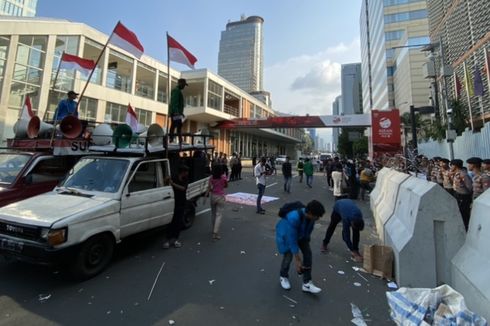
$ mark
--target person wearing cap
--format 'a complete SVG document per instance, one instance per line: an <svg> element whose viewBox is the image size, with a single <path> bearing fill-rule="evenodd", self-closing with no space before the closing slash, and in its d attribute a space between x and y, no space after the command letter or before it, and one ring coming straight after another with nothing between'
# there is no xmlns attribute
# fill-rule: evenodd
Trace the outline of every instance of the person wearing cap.
<svg viewBox="0 0 490 326"><path fill-rule="evenodd" d="M460 212L462 216L463 221L466 231L468 228L470 218L472 197L472 182L468 174L463 168L463 161L459 159L455 159L451 161L451 171L454 173L453 178L453 185L454 197L456 198Z"/></svg>
<svg viewBox="0 0 490 326"><path fill-rule="evenodd" d="M60 121L67 116L72 115L78 117L77 104L76 100L79 94L72 90L67 93L67 98L60 101L56 109L54 117L54 121Z"/></svg>
<svg viewBox="0 0 490 326"><path fill-rule="evenodd" d="M453 181L453 174L449 166L450 161L446 158L442 158L439 163L440 163L440 169L442 176L443 180L442 185L445 190L452 195L453 195L453 189L452 185Z"/></svg>
<svg viewBox="0 0 490 326"><path fill-rule="evenodd" d="M482 182L483 192L484 192L490 188L490 159L485 159L483 160L482 161Z"/></svg>
<svg viewBox="0 0 490 326"><path fill-rule="evenodd" d="M178 79L177 86L173 89L171 93L170 104L170 108L169 112L171 120L170 131L170 142L173 142L176 130L179 140L179 144L182 145L182 128L184 117L185 119L184 112L185 103L184 96L182 90L188 85L185 79Z"/></svg>

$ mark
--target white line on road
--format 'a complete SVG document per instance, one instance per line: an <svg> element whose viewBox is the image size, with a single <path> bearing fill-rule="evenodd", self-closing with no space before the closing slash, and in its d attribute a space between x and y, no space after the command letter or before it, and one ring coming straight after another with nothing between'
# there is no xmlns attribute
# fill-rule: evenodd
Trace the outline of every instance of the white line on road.
<svg viewBox="0 0 490 326"><path fill-rule="evenodd" d="M298 304L298 302L292 299L285 295L283 295L283 297L295 304Z"/></svg>
<svg viewBox="0 0 490 326"><path fill-rule="evenodd" d="M161 267L154 281L153 285L151 289L148 297L147 300L148 301L150 300L152 293L157 282L161 272L162 272L162 270L165 264L165 262L163 262Z"/></svg>
<svg viewBox="0 0 490 326"><path fill-rule="evenodd" d="M276 183L272 183L272 184L266 186L266 188L272 187L273 186L279 183L277 183L276 181Z"/></svg>
<svg viewBox="0 0 490 326"><path fill-rule="evenodd" d="M211 211L211 208L207 208L209 209L205 209L196 213L195 215L198 216L200 215L208 212Z"/></svg>

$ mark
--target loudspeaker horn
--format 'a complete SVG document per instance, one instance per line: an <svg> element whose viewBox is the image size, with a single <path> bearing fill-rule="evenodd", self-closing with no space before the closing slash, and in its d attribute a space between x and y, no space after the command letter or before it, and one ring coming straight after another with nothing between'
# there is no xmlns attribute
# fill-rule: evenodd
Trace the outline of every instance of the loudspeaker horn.
<svg viewBox="0 0 490 326"><path fill-rule="evenodd" d="M165 132L162 127L158 124L155 123L150 125L147 131L139 135L139 138L143 138L142 139L146 138L149 145L153 147L162 146L163 144L163 137L165 136Z"/></svg>
<svg viewBox="0 0 490 326"><path fill-rule="evenodd" d="M124 148L128 147L131 141L133 133L131 127L126 124L122 124L118 126L117 127L114 131L112 139L113 144L118 148Z"/></svg>
<svg viewBox="0 0 490 326"><path fill-rule="evenodd" d="M39 134L43 134L43 133L52 131L54 127L50 124L44 122L37 116L35 116L30 119L28 124L26 133L28 138L36 138Z"/></svg>
<svg viewBox="0 0 490 326"><path fill-rule="evenodd" d="M59 126L60 130L64 137L71 139L77 138L82 132L82 125L80 121L77 117L73 116L66 116L66 117L62 119Z"/></svg>
<svg viewBox="0 0 490 326"><path fill-rule="evenodd" d="M114 132L110 125L106 124L100 124L93 130L92 135L92 142L96 145L101 146L110 145L112 142L112 137Z"/></svg>
<svg viewBox="0 0 490 326"><path fill-rule="evenodd" d="M23 138L27 137L27 131L30 120L24 119L18 119L14 125L13 127L14 133L16 138Z"/></svg>

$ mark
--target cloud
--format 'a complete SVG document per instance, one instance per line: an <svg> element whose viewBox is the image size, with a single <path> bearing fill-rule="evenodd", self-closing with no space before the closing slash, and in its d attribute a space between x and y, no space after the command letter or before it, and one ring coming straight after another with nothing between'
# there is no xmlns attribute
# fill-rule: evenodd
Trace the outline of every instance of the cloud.
<svg viewBox="0 0 490 326"><path fill-rule="evenodd" d="M264 75L266 90L271 92L273 109L280 112L297 115L327 115L332 113L332 104L337 96L341 94L340 79L340 72L341 64L347 63L360 62L360 40L356 39L348 43L342 42L317 53L311 54L303 54L274 64L265 68ZM330 134L330 129L322 129L319 133L323 135Z"/></svg>

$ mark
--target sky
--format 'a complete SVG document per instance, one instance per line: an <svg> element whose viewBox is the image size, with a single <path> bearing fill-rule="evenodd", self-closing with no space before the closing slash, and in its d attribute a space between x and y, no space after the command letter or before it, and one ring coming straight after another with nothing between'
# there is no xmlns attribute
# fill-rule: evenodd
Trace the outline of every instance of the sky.
<svg viewBox="0 0 490 326"><path fill-rule="evenodd" d="M64 0L38 0L37 17L63 18L75 22L81 22L109 35L119 20L136 34L144 47L146 54L165 63L166 59L165 33L167 32L197 57L196 68L206 68L216 73L220 35L225 28L227 22L239 20L242 14L247 16L258 15L265 19L263 27L264 47L264 89L270 91L274 110L299 115L320 115L331 114L332 101L340 94L340 66L345 63L360 62L359 20L361 0L191 0L184 1L154 0L86 0L82 1ZM330 129L322 129L317 132L329 142ZM180 70L188 69L177 64L173 67Z"/></svg>

